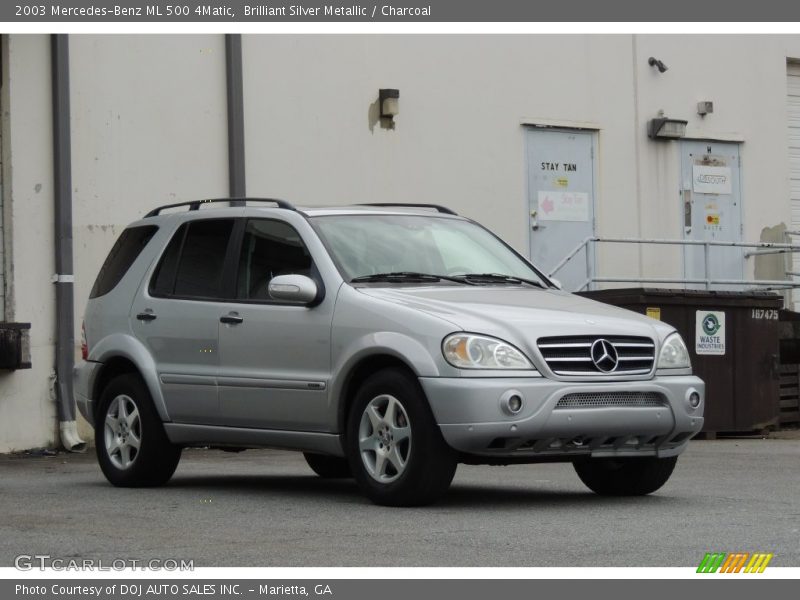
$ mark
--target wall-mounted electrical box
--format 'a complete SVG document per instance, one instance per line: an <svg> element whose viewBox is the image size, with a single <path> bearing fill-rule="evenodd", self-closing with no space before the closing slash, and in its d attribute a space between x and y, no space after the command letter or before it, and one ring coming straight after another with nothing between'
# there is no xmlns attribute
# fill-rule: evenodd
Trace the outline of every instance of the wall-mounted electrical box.
<svg viewBox="0 0 800 600"><path fill-rule="evenodd" d="M0 322L0 369L5 370L14 370L31 368L30 347L30 323L12 323Z"/></svg>

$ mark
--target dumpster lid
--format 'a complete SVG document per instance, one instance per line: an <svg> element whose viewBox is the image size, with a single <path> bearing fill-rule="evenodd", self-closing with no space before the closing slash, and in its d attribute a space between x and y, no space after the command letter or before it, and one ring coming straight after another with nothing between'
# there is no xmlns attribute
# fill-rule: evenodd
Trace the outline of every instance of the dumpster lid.
<svg viewBox="0 0 800 600"><path fill-rule="evenodd" d="M582 296L600 301L617 304L654 304L715 306L783 308L784 299L782 295L764 291L740 291L637 287L627 288L596 290L577 293Z"/></svg>

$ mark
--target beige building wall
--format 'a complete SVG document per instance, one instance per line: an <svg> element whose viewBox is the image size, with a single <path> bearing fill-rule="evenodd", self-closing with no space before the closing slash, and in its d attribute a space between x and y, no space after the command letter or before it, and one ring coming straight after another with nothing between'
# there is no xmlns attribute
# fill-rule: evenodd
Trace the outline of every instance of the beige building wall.
<svg viewBox="0 0 800 600"><path fill-rule="evenodd" d="M577 124L600 129L602 214L612 214L632 196L630 165L634 160L632 104L633 90L629 37L621 36L247 36L243 39L248 193L274 195L299 203L316 204L381 201L431 202L447 205L486 224L527 255L528 238L524 123ZM400 88L400 114L392 131L377 122L377 93L380 87ZM608 219L604 224L620 233L634 234L627 224Z"/></svg>
<svg viewBox="0 0 800 600"><path fill-rule="evenodd" d="M3 171L4 227L6 286L5 320L32 323L30 333L31 369L12 372L0 371L0 451L52 445L57 438L57 426L55 404L51 396L55 336L54 307L55 291L50 279L54 272L53 174L52 165L52 123L49 39L45 36L2 36L8 63L3 65L2 118L4 152Z"/></svg>
<svg viewBox="0 0 800 600"><path fill-rule="evenodd" d="M682 236L678 143L648 141L645 124L661 110L670 117L688 119L688 136L741 141L744 239L758 240L763 229L789 222L787 137L785 119L786 59L800 57L799 36L669 36L631 35L250 36L243 38L247 190L251 196L271 196L311 205L379 201L442 203L486 224L527 255L529 229L526 181L525 128L537 124L595 130L597 231L602 236L678 238ZM220 35L142 36L74 36L70 37L76 332L77 343L84 304L100 265L121 228L157 204L228 194L224 38ZM49 36L4 35L6 48L2 91L3 195L7 321L31 322L32 370L0 373L0 451L57 444L55 407L51 392L54 357L53 221L52 142ZM679 252L608 247L598 253L601 275L676 276L683 270ZM377 94L380 87L400 88L400 112L394 129L385 129L377 118ZM698 100L713 100L715 112L702 119L695 113ZM661 75L646 63L650 55L663 60L670 69Z"/></svg>
<svg viewBox="0 0 800 600"><path fill-rule="evenodd" d="M786 124L786 59L800 56L800 36L685 36L636 36L639 116L638 125L641 139L645 134L647 121L662 110L670 117L688 119L687 138L740 141L743 237L744 241L759 241L763 229L790 223L788 143ZM679 196L680 155L678 143L658 144L644 140L638 171L642 184L642 237L682 237L682 206ZM650 276L681 276L682 266L679 252L652 247L644 253L643 272ZM667 63L670 69L662 75L646 64L648 56L655 56ZM696 103L702 100L714 101L714 113L701 118L696 112ZM750 258L745 263L745 277L753 277L754 260ZM782 262L784 257L772 257Z"/></svg>
<svg viewBox="0 0 800 600"><path fill-rule="evenodd" d="M759 241L762 229L789 222L788 168L785 114L786 59L800 56L800 40L797 36L559 35L521 36L245 36L244 65L248 192L255 195L272 195L307 204L382 201L438 202L485 223L527 255L529 242L524 129L529 124L596 129L597 150L596 207L598 235L608 237L682 238L679 142L654 142L646 137L647 122L662 110L669 117L689 120L687 138L741 141L744 240ZM681 252L660 246L643 249L604 244L598 251L598 273L607 276L681 277L683 268ZM392 131L376 125L377 93L380 87L400 88L400 114ZM702 119L695 110L698 100L713 100L716 112ZM662 74L646 62L651 55L663 60L670 69ZM752 277L752 258L745 270Z"/></svg>
<svg viewBox="0 0 800 600"><path fill-rule="evenodd" d="M194 198L227 195L228 183L224 37L220 36L72 36L70 42L72 162L76 329L76 355L79 359L80 330L84 307L97 272L113 242L124 227L155 206ZM49 36L7 35L9 50L8 99L3 138L10 132L5 196L9 253L6 266L9 277L7 320L31 322L32 369L0 374L0 452L57 443L55 404L50 392L55 352L55 290L50 278L54 271L52 133ZM93 434L84 422L79 431L86 440Z"/></svg>

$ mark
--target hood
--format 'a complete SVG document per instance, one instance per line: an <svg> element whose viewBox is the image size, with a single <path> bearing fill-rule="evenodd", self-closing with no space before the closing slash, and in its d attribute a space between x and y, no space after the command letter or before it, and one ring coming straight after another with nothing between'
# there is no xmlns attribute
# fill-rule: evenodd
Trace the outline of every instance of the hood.
<svg viewBox="0 0 800 600"><path fill-rule="evenodd" d="M526 345L541 337L573 335L596 335L601 336L620 335L649 337L659 343L675 328L637 313L561 291L508 286L436 286L396 287L359 287L359 291L366 295L401 304L439 317L459 326L463 330L498 337Z"/></svg>

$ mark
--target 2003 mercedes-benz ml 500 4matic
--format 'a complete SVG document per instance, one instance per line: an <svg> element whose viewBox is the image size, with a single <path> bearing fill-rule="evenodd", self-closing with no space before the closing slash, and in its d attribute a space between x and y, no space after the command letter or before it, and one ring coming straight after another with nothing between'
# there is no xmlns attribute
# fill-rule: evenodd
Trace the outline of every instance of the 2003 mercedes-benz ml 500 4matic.
<svg viewBox="0 0 800 600"><path fill-rule="evenodd" d="M672 326L565 292L499 238L471 220L434 205L366 205L331 208L296 208L284 201L252 199L225 207L218 201L201 201L158 208L125 229L109 254L92 289L84 323L83 361L74 371L75 394L82 414L95 426L97 455L104 475L116 486L162 485L174 474L183 447L206 446L235 450L268 446L303 451L310 468L323 477L354 477L363 492L377 504L418 505L433 502L448 489L458 463L502 464L569 461L588 488L605 495L644 495L659 489L671 475L677 458L703 424L704 383L692 375L688 349Z"/></svg>

